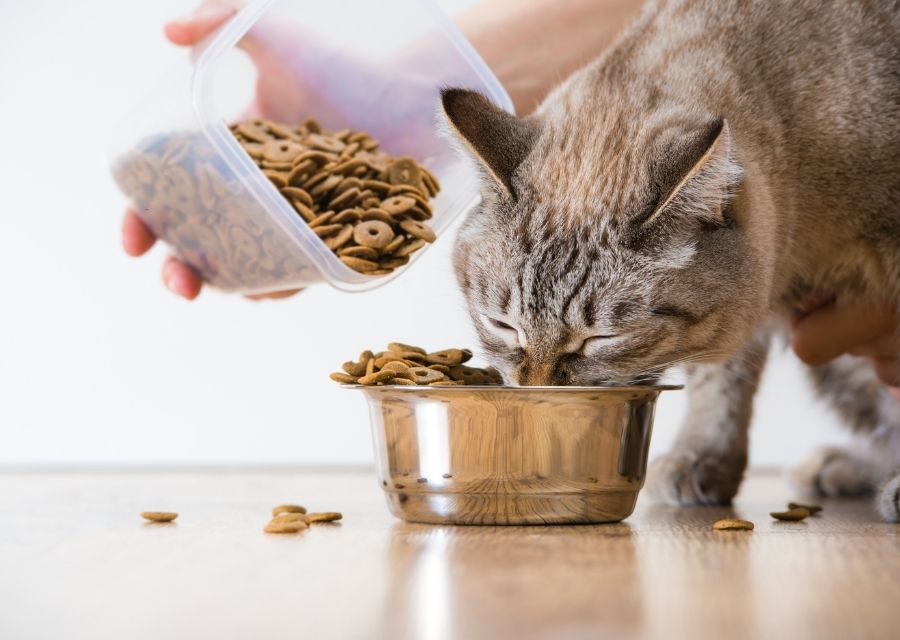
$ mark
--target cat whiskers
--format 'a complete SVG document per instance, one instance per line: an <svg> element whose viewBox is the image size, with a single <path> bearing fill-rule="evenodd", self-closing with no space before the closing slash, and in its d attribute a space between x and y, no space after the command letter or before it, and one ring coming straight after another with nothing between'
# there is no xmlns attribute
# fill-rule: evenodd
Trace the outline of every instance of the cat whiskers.
<svg viewBox="0 0 900 640"><path fill-rule="evenodd" d="M623 382L626 385L645 386L657 384L664 373L669 369L681 365L709 362L720 362L722 358L727 358L732 356L732 354L721 352L703 352L669 360L647 368L641 373Z"/></svg>
<svg viewBox="0 0 900 640"><path fill-rule="evenodd" d="M694 354L680 358L678 358L668 361L646 368L641 375L657 372L661 372L672 367L679 365L707 362L717 362L724 358L730 358L733 354L722 352L703 352L698 354Z"/></svg>

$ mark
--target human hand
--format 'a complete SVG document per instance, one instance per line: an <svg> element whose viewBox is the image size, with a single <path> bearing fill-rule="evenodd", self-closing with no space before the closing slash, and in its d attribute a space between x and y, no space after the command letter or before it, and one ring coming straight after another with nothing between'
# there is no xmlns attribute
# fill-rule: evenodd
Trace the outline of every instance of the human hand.
<svg viewBox="0 0 900 640"><path fill-rule="evenodd" d="M843 354L848 354L867 358L881 381L886 385L893 396L900 399L900 312L896 307L871 305L857 302L843 302L839 300L831 302L793 320L790 332L791 344L798 357L808 365L819 366Z"/></svg>
<svg viewBox="0 0 900 640"><path fill-rule="evenodd" d="M227 1L204 1L198 9L188 16L172 21L165 25L165 36L174 44L182 46L192 46L196 44L234 15L243 3L235 0ZM173 256L169 256L163 264L162 277L164 284L174 293L188 300L193 300L199 295L203 284L201 277L188 265ZM154 234L133 209L129 208L125 213L122 225L122 242L125 252L132 256L140 256L146 253L155 243L157 239ZM293 295L298 290L291 290L256 296L247 296L252 299L269 298L281 298ZM257 111L260 102L257 98L257 105L251 108ZM260 67L261 78L265 67ZM264 86L260 79L260 89Z"/></svg>

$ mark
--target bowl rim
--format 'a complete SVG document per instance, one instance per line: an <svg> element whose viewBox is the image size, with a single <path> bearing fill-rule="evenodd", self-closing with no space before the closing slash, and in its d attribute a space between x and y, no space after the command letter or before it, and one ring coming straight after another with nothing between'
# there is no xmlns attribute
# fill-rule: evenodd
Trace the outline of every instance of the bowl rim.
<svg viewBox="0 0 900 640"><path fill-rule="evenodd" d="M575 392L594 392L601 391L621 393L626 391L627 393L678 390L684 389L685 385L672 384L660 385L604 386L519 386L497 385L448 385L444 386L412 385L378 385L340 384L341 389L352 390L399 391L412 393L425 391L434 392L486 391L505 391L518 393L539 392L558 392L562 393Z"/></svg>

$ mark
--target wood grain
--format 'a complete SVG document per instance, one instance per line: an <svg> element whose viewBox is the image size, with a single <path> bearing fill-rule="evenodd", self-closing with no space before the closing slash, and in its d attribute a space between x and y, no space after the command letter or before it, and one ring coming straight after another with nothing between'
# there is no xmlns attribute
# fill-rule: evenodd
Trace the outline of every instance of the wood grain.
<svg viewBox="0 0 900 640"><path fill-rule="evenodd" d="M799 523L773 521L768 515L794 497L776 476L751 476L734 509L664 509L640 503L629 521L611 525L516 527L455 527L404 524L389 516L372 473L186 473L0 474L0 638L252 638L272 634L280 637L421 639L538 638L897 638L900 625L900 527L879 522L867 501L825 501L823 514ZM294 501L316 511L342 510L342 523L315 525L303 534L280 536L262 533L273 505ZM715 519L733 515L756 522L754 532L720 532L710 529ZM179 520L170 524L143 523L139 511L178 510Z"/></svg>

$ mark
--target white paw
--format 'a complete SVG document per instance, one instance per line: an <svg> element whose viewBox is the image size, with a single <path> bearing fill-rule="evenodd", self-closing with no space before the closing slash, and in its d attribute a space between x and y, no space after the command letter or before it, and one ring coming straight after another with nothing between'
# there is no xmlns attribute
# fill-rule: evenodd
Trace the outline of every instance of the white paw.
<svg viewBox="0 0 900 640"><path fill-rule="evenodd" d="M876 506L883 519L889 522L900 522L900 473L890 479L880 488L876 498Z"/></svg>
<svg viewBox="0 0 900 640"><path fill-rule="evenodd" d="M738 491L746 464L746 458L742 456L726 457L688 451L675 451L655 459L650 467L647 484L647 492L654 501L672 505L709 505L728 504Z"/></svg>
<svg viewBox="0 0 900 640"><path fill-rule="evenodd" d="M832 497L861 495L872 491L871 464L851 451L834 447L818 449L810 458L792 472L792 479L797 488L806 494Z"/></svg>

